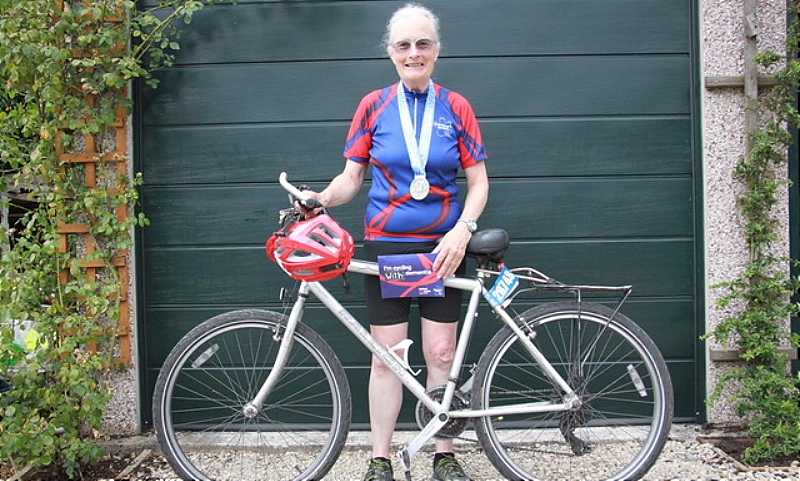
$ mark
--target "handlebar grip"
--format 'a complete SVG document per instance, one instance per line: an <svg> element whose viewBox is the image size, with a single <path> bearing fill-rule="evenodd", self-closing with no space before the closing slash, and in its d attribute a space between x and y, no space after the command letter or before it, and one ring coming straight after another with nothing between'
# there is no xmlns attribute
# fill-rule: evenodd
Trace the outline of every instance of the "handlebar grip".
<svg viewBox="0 0 800 481"><path fill-rule="evenodd" d="M320 208L324 207L318 200L312 197L307 197L303 199L298 198L298 202L306 209L311 210L316 208Z"/></svg>
<svg viewBox="0 0 800 481"><path fill-rule="evenodd" d="M281 172L279 176L279 182L281 186L301 204L304 208L309 210L317 208L323 208L324 206L316 199L310 196L306 195L299 189L290 183L287 178L287 174L285 172Z"/></svg>

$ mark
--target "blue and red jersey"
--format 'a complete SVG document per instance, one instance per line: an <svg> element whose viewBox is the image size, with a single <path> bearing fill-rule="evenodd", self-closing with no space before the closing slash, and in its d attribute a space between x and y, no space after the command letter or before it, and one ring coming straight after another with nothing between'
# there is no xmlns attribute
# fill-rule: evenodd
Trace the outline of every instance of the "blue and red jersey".
<svg viewBox="0 0 800 481"><path fill-rule="evenodd" d="M353 118L344 151L344 156L352 161L372 164L372 184L369 192L365 220L365 240L380 241L417 242L439 238L454 227L461 214L456 180L459 167L465 169L475 164L487 160L477 120L471 106L463 96L433 83L436 99L429 157L425 168L430 191L426 198L419 200L412 199L409 189L414 177L401 125L397 101L397 84L371 92L362 99ZM416 137L419 142L423 113L428 92L413 92L404 89L411 115L415 117Z"/></svg>

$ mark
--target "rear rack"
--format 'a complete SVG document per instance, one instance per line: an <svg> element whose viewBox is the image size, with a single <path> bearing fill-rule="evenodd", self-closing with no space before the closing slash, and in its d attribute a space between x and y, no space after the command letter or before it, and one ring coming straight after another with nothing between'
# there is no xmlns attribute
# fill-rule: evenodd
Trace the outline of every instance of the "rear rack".
<svg viewBox="0 0 800 481"><path fill-rule="evenodd" d="M583 293L616 293L620 296L612 316L616 315L633 290L633 285L612 286L568 284L559 281L531 267L507 269L520 280L520 288L510 297L509 302L524 292L548 292L571 293L575 295L578 302L581 303ZM500 276L500 271L478 267L477 272L487 275Z"/></svg>

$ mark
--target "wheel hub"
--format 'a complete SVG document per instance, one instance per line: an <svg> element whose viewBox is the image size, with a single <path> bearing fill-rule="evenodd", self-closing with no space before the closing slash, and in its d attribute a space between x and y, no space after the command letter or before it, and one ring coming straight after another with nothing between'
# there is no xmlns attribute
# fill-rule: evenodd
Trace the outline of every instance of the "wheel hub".
<svg viewBox="0 0 800 481"><path fill-rule="evenodd" d="M258 408L254 405L251 403L247 403L249 404L245 405L242 411L244 416L249 419L255 418L258 413Z"/></svg>

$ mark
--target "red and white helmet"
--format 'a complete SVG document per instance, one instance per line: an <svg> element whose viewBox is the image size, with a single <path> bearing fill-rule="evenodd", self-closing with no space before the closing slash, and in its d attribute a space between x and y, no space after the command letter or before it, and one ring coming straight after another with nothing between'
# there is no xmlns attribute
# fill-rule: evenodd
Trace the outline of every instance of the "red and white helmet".
<svg viewBox="0 0 800 481"><path fill-rule="evenodd" d="M342 275L346 270L354 253L355 248L352 236L329 216L322 214L306 220L292 223L269 238L266 244L267 255L294 279L308 281L325 281Z"/></svg>

